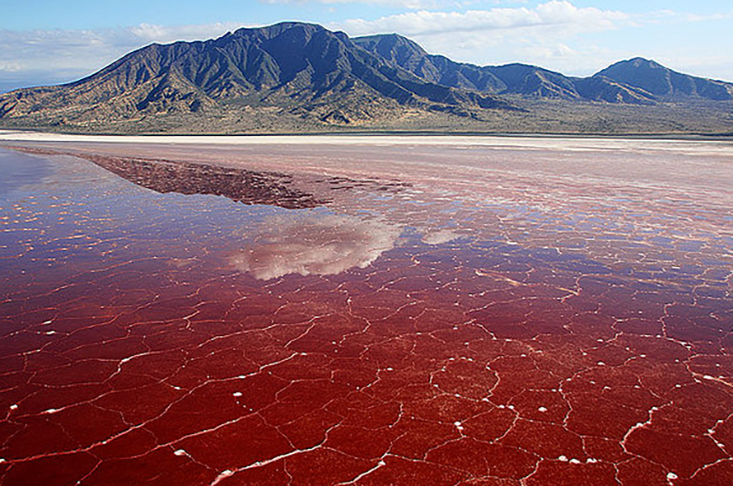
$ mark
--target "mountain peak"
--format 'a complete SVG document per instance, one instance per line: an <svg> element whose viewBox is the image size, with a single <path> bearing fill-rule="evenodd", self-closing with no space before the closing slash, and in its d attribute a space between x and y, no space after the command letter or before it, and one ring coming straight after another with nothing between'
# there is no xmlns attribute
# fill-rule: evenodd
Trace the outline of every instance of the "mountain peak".
<svg viewBox="0 0 733 486"><path fill-rule="evenodd" d="M270 40L281 36L286 35L294 41L299 42L307 43L314 35L326 33L334 36L338 38L342 41L348 41L348 36L342 32L332 32L320 25L311 23L290 21L286 21L268 26L260 27L243 27L238 29L232 33L227 34L217 40L229 38L257 38L261 40Z"/></svg>
<svg viewBox="0 0 733 486"><path fill-rule="evenodd" d="M404 67L408 65L413 65L429 54L418 44L411 40L395 33L359 37L352 39L355 44L367 50L376 54L382 58Z"/></svg>
<svg viewBox="0 0 733 486"><path fill-rule="evenodd" d="M395 33L383 34L358 37L353 40L358 44L373 44L379 46L379 49L385 51L391 49L408 49L413 50L423 55L427 55L427 52L417 43L405 37Z"/></svg>
<svg viewBox="0 0 733 486"><path fill-rule="evenodd" d="M236 30L233 34L237 36L246 36L251 35L254 33L268 37L274 37L281 34L286 31L293 29L298 29L310 33L325 30L325 28L317 24L303 22L285 21L262 27L243 27Z"/></svg>
<svg viewBox="0 0 733 486"><path fill-rule="evenodd" d="M622 67L637 69L667 69L667 68L655 61L641 57L634 57L634 58L617 62L605 69L608 69Z"/></svg>

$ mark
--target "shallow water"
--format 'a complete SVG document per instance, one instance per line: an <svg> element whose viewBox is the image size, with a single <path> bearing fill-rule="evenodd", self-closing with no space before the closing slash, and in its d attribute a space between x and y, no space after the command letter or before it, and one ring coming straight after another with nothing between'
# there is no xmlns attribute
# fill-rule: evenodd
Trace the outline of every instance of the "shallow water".
<svg viewBox="0 0 733 486"><path fill-rule="evenodd" d="M525 153L503 150L467 154L474 163L437 150L452 169L414 155L414 177L376 181L353 176L289 181L288 175L241 180L258 189L238 198L207 184L191 185L190 165L183 168L185 176L141 176L147 165L116 175L86 160L68 156L38 157L0 151L0 163L21 169L0 196L0 396L3 484L405 484L728 484L733 477L733 335L731 193L725 189L731 166L723 164L717 179L695 168L688 179L676 165L673 184L654 168L688 156L671 152L643 160L644 178L634 179L632 163L606 177L601 169L619 162L617 153ZM401 153L375 149L390 164ZM591 169L563 173L558 157L571 167ZM293 209L292 200L309 201L308 207Z"/></svg>
<svg viewBox="0 0 733 486"><path fill-rule="evenodd" d="M0 172L2 176L0 179L0 198L7 198L9 193L23 190L24 187L31 184L43 182L44 177L49 176L51 172L50 165L42 159L33 159L30 157L15 153L0 151Z"/></svg>

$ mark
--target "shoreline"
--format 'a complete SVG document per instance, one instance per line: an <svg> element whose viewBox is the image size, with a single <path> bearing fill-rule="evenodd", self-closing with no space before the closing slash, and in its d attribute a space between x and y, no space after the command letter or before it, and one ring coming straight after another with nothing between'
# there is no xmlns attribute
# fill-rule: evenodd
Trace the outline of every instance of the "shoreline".
<svg viewBox="0 0 733 486"><path fill-rule="evenodd" d="M39 128L6 127L0 126L0 136L11 133L15 134L72 137L142 138L233 138L251 139L280 137L287 138L316 138L320 137L347 138L354 137L363 138L386 137L413 138L433 137L442 138L483 138L522 139L526 138L577 139L624 139L635 140L728 141L733 142L733 132L633 132L623 133L583 132L477 131L473 130L455 131L435 129L417 130L394 130L384 129L362 130L310 131L292 132L284 131L241 133L202 132L198 133L173 132L110 132L56 131Z"/></svg>
<svg viewBox="0 0 733 486"><path fill-rule="evenodd" d="M425 146L455 147L472 146L486 148L588 150L630 148L635 145L642 145L646 148L663 149L666 144L675 150L687 147L716 147L730 150L733 156L733 138L700 136L676 137L631 135L625 136L546 134L454 134L448 133L434 134L414 133L312 134L308 133L296 134L194 135L161 134L149 135L67 134L38 131L0 130L0 143L18 143L109 144L233 146L302 145L306 146L327 145L346 147L353 146Z"/></svg>

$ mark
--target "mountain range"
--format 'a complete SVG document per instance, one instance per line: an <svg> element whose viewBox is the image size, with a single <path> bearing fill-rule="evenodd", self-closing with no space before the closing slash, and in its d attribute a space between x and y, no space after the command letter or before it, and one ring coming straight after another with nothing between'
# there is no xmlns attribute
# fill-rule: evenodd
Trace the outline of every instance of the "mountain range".
<svg viewBox="0 0 733 486"><path fill-rule="evenodd" d="M534 66L516 63L500 66L479 66L455 62L443 56L428 54L415 42L396 34L354 38L352 42L386 60L407 70L427 81L453 87L475 90L486 93L505 95L512 94L536 98L596 101L613 103L650 104L662 101L670 102L694 99L733 100L733 84L690 76L676 72L653 61L639 58L619 62L587 78L575 78Z"/></svg>
<svg viewBox="0 0 733 486"><path fill-rule="evenodd" d="M530 65L480 66L455 62L443 56L428 54L419 44L396 34L352 38L313 24L286 22L263 28L241 29L213 40L149 45L125 56L91 76L66 85L20 89L0 96L0 126L95 132L206 132L215 133L290 132L355 129L511 131L610 132L626 127L634 131L725 131L730 129L733 84L681 74L650 60L639 58L619 62L587 78L577 78Z"/></svg>

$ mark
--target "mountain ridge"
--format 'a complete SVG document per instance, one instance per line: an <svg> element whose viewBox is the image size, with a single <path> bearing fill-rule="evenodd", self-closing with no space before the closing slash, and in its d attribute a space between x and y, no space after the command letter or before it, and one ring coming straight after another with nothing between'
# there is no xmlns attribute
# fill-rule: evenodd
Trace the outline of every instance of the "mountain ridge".
<svg viewBox="0 0 733 486"><path fill-rule="evenodd" d="M679 101L683 97L718 100L733 100L733 83L696 77L676 72L653 61L638 57L616 63L589 77L570 77L541 67L519 63L496 66L480 66L468 63L459 63L440 55L429 54L414 41L393 33L353 38L354 43L397 64L419 76L454 87L465 87L497 95L516 94L524 96L573 100L600 101L615 103L648 104L661 101ZM656 69L656 75L649 73Z"/></svg>
<svg viewBox="0 0 733 486"><path fill-rule="evenodd" d="M500 66L478 66L427 53L419 44L395 33L351 38L342 32L333 32L317 24L285 22L261 28L242 28L211 40L148 45L124 56L94 74L65 85L21 89L0 95L0 126L78 131L259 133L313 131L335 128L421 129L428 127L468 130L548 130L554 126L571 131L584 130L582 118L598 119L595 112L620 113L624 119L636 115L632 108L673 103L708 103L733 101L733 84L684 75L642 58L618 62L588 78L574 78L540 67L517 63ZM571 128L556 111L578 112ZM666 124L676 131L687 115L680 115L680 121ZM608 126L621 127L625 122L613 122ZM595 122L588 127L609 125Z"/></svg>

